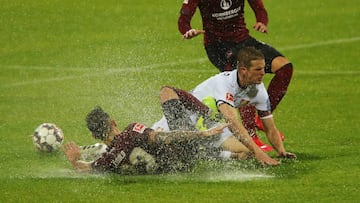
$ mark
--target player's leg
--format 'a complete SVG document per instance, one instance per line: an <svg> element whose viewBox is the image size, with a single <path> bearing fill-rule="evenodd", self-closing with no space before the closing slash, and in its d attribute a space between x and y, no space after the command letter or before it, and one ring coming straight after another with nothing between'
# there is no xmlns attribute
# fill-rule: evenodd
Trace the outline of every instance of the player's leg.
<svg viewBox="0 0 360 203"><path fill-rule="evenodd" d="M204 130L212 127L220 123L225 122L224 118L220 115L219 111L218 111L215 99L209 96L203 98L201 102L194 96L188 92L180 89L173 88L174 92L175 90L177 94L178 95L180 100L184 105L187 110L196 113L198 116L198 120L195 125L196 129L200 130Z"/></svg>
<svg viewBox="0 0 360 203"><path fill-rule="evenodd" d="M188 92L174 87L166 86L162 88L160 95L162 105L165 117L168 121L169 126L170 130L170 124L171 123L174 122L173 124L176 125L176 122L181 122L176 120L186 119L191 124L189 112L199 114L204 120L204 124L208 127L216 123L213 117L216 117L216 113L210 108ZM196 124L190 126L194 129ZM179 114L177 115L170 115L172 114ZM175 128L176 126L172 126ZM170 122L169 124L169 118Z"/></svg>
<svg viewBox="0 0 360 203"><path fill-rule="evenodd" d="M221 147L223 150L231 152L233 154L229 154L229 157L223 157L226 158L245 159L249 158L248 155L250 154L250 150L244 145L236 138L233 136L231 136L225 140L221 145Z"/></svg>
<svg viewBox="0 0 360 203"><path fill-rule="evenodd" d="M275 75L270 82L268 86L268 92L271 104L271 110L274 111L286 93L291 80L293 71L293 67L289 60L282 56L277 56L272 60L271 65L271 72L276 74Z"/></svg>
<svg viewBox="0 0 360 203"><path fill-rule="evenodd" d="M205 48L208 57L211 63L222 72L225 71L230 71L236 69L236 43L228 42L220 42L215 44L207 45Z"/></svg>
<svg viewBox="0 0 360 203"><path fill-rule="evenodd" d="M179 99L184 105L187 110L198 113L201 115L206 117L212 113L209 107L207 106L190 93L181 89L176 88L172 87L168 87L170 88L178 95Z"/></svg>
<svg viewBox="0 0 360 203"><path fill-rule="evenodd" d="M184 104L180 101L179 97L175 91L170 87L163 87L161 90L160 94L160 98L161 104L163 111L163 113L166 119L170 130L174 130L179 129L188 130L192 129L190 123L190 117L186 111Z"/></svg>

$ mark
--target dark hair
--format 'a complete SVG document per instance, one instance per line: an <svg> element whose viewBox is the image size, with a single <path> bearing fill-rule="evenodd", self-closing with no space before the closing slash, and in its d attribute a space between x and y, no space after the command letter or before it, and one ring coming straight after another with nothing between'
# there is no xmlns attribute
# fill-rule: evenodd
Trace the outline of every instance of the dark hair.
<svg viewBox="0 0 360 203"><path fill-rule="evenodd" d="M86 117L85 122L86 120L87 127L92 133L95 138L97 139L106 140L107 136L109 135L110 129L110 117L100 106L96 106Z"/></svg>
<svg viewBox="0 0 360 203"><path fill-rule="evenodd" d="M266 59L265 58L262 52L254 47L245 47L241 49L240 49L237 55L237 67L246 67L247 69L250 68L251 64L251 61L255 60L264 59Z"/></svg>

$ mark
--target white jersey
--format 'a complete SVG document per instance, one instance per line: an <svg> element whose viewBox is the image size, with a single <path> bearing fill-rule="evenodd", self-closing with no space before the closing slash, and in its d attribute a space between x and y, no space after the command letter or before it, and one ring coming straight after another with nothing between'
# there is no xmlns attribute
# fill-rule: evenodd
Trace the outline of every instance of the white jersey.
<svg viewBox="0 0 360 203"><path fill-rule="evenodd" d="M197 86L191 93L202 102L203 98L209 96L214 98L218 106L223 103L229 104L231 106L237 108L244 105L251 104L255 105L256 109L262 111L270 111L270 103L268 95L265 87L263 83L256 85L250 85L245 89L241 88L238 82L238 74L237 70L232 70L234 71L223 72L216 75L206 80Z"/></svg>
<svg viewBox="0 0 360 203"><path fill-rule="evenodd" d="M270 105L269 98L267 92L263 83L257 85L253 85L249 86L245 89L241 88L238 82L237 70L232 70L234 71L223 72L216 75L206 80L197 86L191 93L194 96L202 102L203 98L209 96L214 98L218 106L223 103L228 104L236 108L249 104L253 104L260 111L270 111ZM152 129L156 130L165 131L169 131L169 129L166 118L163 116L159 121L153 124ZM227 128L225 128L223 133L221 133L214 143L215 146L219 146L228 138L232 135L231 131ZM197 114L192 114L191 119L193 124L195 125L197 120Z"/></svg>

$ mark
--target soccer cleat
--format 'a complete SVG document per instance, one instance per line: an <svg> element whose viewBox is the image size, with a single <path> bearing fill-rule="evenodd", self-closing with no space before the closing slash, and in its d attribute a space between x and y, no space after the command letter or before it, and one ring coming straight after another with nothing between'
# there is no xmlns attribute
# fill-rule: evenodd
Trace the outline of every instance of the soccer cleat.
<svg viewBox="0 0 360 203"><path fill-rule="evenodd" d="M225 123L225 119L222 117L217 108L215 99L211 97L208 96L203 99L202 102L204 104L210 109L209 114L205 118L202 116L201 115L197 121L196 126L197 131L198 130L203 131L213 127L219 124L220 123Z"/></svg>
<svg viewBox="0 0 360 203"><path fill-rule="evenodd" d="M265 131L265 128L259 116L257 115L256 114L255 119L256 126L259 130L264 131Z"/></svg>
<svg viewBox="0 0 360 203"><path fill-rule="evenodd" d="M96 143L92 145L89 145L79 146L80 152L80 160L87 161L93 161L97 159L101 156L102 153L106 152L107 145L106 145L102 143Z"/></svg>
<svg viewBox="0 0 360 203"><path fill-rule="evenodd" d="M253 135L255 136L252 136L252 138L256 145L260 147L264 152L269 152L273 150L274 149L270 146L266 145L261 141L257 135Z"/></svg>

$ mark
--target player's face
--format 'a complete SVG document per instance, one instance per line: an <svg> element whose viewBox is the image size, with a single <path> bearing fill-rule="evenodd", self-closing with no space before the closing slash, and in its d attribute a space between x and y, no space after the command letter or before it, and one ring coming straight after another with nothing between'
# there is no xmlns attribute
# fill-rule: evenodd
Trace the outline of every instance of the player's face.
<svg viewBox="0 0 360 203"><path fill-rule="evenodd" d="M265 66L265 60L263 59L258 59L260 60L255 60L251 61L251 65L249 69L247 71L247 81L252 84L260 84L263 80L263 78L265 74L264 68Z"/></svg>

